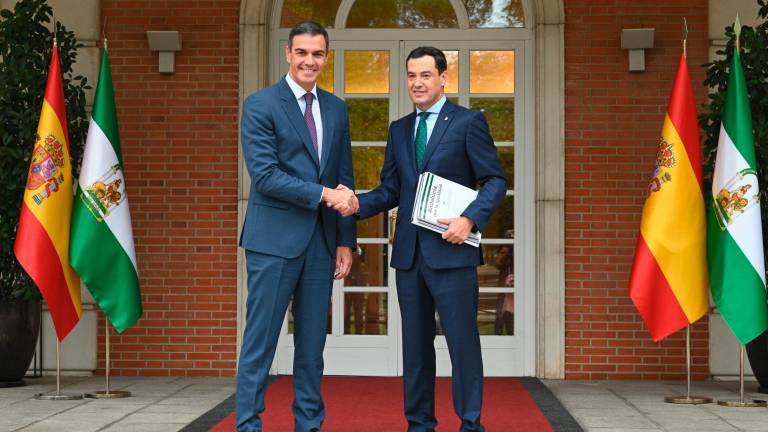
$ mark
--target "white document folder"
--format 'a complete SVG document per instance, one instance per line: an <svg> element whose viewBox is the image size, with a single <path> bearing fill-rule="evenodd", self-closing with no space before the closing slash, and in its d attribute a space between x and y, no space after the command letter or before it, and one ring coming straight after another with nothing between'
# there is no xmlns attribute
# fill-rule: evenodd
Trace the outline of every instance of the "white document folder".
<svg viewBox="0 0 768 432"><path fill-rule="evenodd" d="M477 191L441 177L429 172L425 172L419 176L418 186L414 203L411 223L415 225L443 234L449 226L437 222L437 219L459 217L477 197ZM465 243L479 248L481 237L481 232L471 232Z"/></svg>

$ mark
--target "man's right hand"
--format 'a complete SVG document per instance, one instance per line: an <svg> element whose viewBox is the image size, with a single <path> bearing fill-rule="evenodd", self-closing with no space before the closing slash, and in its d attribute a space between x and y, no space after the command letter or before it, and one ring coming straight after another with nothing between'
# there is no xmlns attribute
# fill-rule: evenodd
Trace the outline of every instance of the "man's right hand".
<svg viewBox="0 0 768 432"><path fill-rule="evenodd" d="M349 216L356 213L359 209L359 203L353 191L342 185L338 185L336 190L325 187L323 189L322 201L325 202L328 207L331 207L338 211L344 216Z"/></svg>

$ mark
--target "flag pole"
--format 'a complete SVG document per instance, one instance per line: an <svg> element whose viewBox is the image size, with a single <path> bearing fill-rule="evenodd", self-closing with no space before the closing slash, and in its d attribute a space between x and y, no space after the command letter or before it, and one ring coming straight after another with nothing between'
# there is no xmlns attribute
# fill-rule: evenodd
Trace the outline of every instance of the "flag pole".
<svg viewBox="0 0 768 432"><path fill-rule="evenodd" d="M691 325L689 324L686 328L686 383L687 385L686 396L668 396L664 398L664 401L668 403L681 404L705 404L714 402L712 398L704 396L691 396L691 366L692 362L690 342L691 336Z"/></svg>
<svg viewBox="0 0 768 432"><path fill-rule="evenodd" d="M704 396L691 396L691 366L692 362L691 349L691 323L686 326L685 340L686 342L686 392L685 396L668 396L664 398L665 403L682 404L703 404L712 403L712 398ZM687 65L687 47L688 29L686 17L683 17L682 42L683 56Z"/></svg>
<svg viewBox="0 0 768 432"><path fill-rule="evenodd" d="M131 392L122 390L110 390L111 362L111 346L110 342L111 330L111 323L105 313L105 390L86 393L84 397L98 399L109 399L129 397L131 396ZM103 49L107 50L107 40L105 32L106 22L106 16L102 32L103 40Z"/></svg>
<svg viewBox="0 0 768 432"><path fill-rule="evenodd" d="M683 45L683 54L686 58L687 60L687 43L688 33L687 20L684 16L683 19L683 37L682 41Z"/></svg>
<svg viewBox="0 0 768 432"><path fill-rule="evenodd" d="M739 394L739 399L724 399L718 400L718 405L728 407L764 407L768 406L768 402L764 400L759 400L753 399L749 400L745 400L744 395L744 359L745 345L741 343L740 348L739 380L740 387Z"/></svg>
<svg viewBox="0 0 768 432"><path fill-rule="evenodd" d="M61 369L60 358L61 354L60 341L56 338L56 394L46 394L40 393L34 395L34 399L39 400L78 400L83 398L83 394L61 394Z"/></svg>
<svg viewBox="0 0 768 432"><path fill-rule="evenodd" d="M131 396L131 392L123 390L110 390L110 367L111 363L110 354L111 349L110 344L111 325L109 319L105 316L105 364L106 362L105 371L105 390L86 393L84 396L88 398L101 399L111 399L122 398Z"/></svg>

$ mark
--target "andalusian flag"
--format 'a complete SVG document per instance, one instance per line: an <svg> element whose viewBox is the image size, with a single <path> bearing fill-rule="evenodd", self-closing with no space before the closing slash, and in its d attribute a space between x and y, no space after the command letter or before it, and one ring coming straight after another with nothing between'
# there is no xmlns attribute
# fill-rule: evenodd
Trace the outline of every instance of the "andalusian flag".
<svg viewBox="0 0 768 432"><path fill-rule="evenodd" d="M131 221L123 171L123 160L121 151L111 75L106 47L103 51L100 72L72 217L71 250L72 264L101 308L117 330L121 333L132 325L142 316L142 309Z"/></svg>
<svg viewBox="0 0 768 432"><path fill-rule="evenodd" d="M630 295L645 322L654 341L662 339L702 317L708 310L705 207L702 180L702 164L694 96L684 53L680 60L657 151L654 172L648 188L630 281Z"/></svg>
<svg viewBox="0 0 768 432"><path fill-rule="evenodd" d="M62 77L57 48L54 44L44 98L23 199L14 247L14 251L18 261L38 287L48 306L59 340L63 340L78 322L81 315L80 283L69 262L70 220L73 202L73 184Z"/></svg>
<svg viewBox="0 0 768 432"><path fill-rule="evenodd" d="M749 101L738 48L735 48L728 82L726 99L721 126L712 185L712 201L708 213L708 253L713 299L725 321L741 343L745 345L768 328L768 308L766 304L766 289L757 167Z"/></svg>

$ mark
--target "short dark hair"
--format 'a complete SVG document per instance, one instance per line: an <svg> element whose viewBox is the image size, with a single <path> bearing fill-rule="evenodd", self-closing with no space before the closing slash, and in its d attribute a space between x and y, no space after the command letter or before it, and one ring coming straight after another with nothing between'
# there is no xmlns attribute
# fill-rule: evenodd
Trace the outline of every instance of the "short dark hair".
<svg viewBox="0 0 768 432"><path fill-rule="evenodd" d="M329 43L329 39L328 34L325 28L320 24L316 22L312 21L306 21L297 24L290 30L289 37L288 48L291 49L292 45L293 38L298 35L307 34L310 36L314 36L321 35L324 37L326 44L326 52L328 49Z"/></svg>
<svg viewBox="0 0 768 432"><path fill-rule="evenodd" d="M427 47L418 47L412 50L409 54L406 59L406 65L409 60L414 59L420 58L426 56L431 56L434 60L439 74L441 74L447 70L447 61L445 55L441 50L434 47L425 46Z"/></svg>

